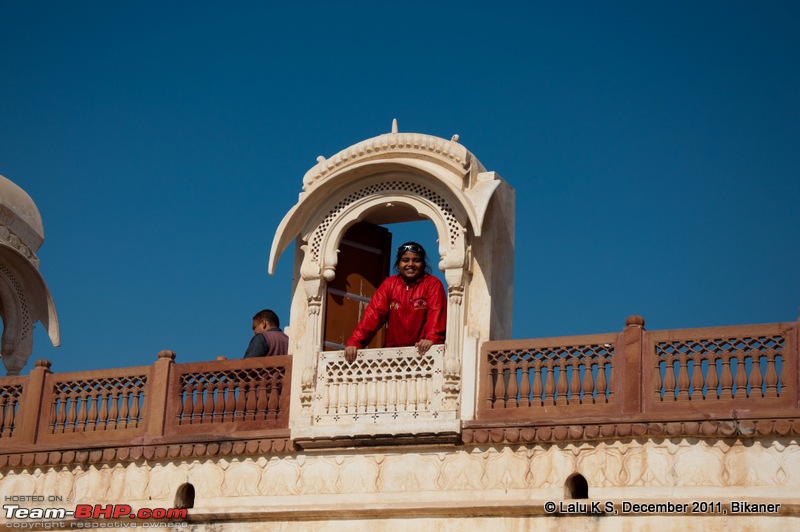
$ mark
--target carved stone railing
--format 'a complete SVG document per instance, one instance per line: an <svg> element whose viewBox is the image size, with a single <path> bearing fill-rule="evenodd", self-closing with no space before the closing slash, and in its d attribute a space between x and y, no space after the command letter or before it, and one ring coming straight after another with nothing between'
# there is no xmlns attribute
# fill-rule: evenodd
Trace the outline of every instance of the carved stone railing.
<svg viewBox="0 0 800 532"><path fill-rule="evenodd" d="M254 452L290 451L288 421L292 358L288 356L183 364L174 364L175 353L162 350L155 365L59 374L51 373L49 361L39 360L28 377L0 377L0 467L10 465L51 464L122 459L136 459L177 453L183 456L197 456L247 450Z"/></svg>
<svg viewBox="0 0 800 532"><path fill-rule="evenodd" d="M493 440L531 441L665 435L716 436L751 436L755 434L800 434L800 382L797 322L681 330L645 331L643 318L632 315L621 333L542 339L483 343L479 365L480 378L476 421L467 423L463 441L471 443Z"/></svg>
<svg viewBox="0 0 800 532"><path fill-rule="evenodd" d="M170 435L195 434L238 434L243 431L259 431L269 428L288 428L289 408L289 384L291 380L291 356L246 359L222 368L215 362L191 363L178 366L171 372L165 434Z"/></svg>
<svg viewBox="0 0 800 532"><path fill-rule="evenodd" d="M459 364L446 359L444 345L435 345L422 357L414 347L373 349L361 350L353 364L344 359L342 351L320 352L315 381L311 385L310 418L302 419L292 427L292 439L304 448L350 444L357 442L372 444L453 440L460 432L460 422L458 418L459 392Z"/></svg>

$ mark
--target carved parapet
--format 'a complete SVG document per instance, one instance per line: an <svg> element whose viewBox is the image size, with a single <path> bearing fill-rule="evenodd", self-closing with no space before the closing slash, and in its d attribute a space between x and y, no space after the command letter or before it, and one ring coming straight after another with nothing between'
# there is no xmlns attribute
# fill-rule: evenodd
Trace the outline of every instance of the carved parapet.
<svg viewBox="0 0 800 532"><path fill-rule="evenodd" d="M362 439L391 443L394 436L422 435L432 441L451 440L460 433L460 422L458 418L458 396L460 385L459 362L445 359L445 346L439 345L432 347L426 355L420 356L414 347L361 350L357 359L352 364L345 361L341 351L321 352L313 393L309 426L292 426L292 439L304 447L339 445L346 439Z"/></svg>

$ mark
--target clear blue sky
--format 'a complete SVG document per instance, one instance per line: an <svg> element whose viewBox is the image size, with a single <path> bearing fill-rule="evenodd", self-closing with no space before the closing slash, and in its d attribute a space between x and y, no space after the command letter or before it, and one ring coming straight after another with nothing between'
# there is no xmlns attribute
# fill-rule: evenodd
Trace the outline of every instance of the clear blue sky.
<svg viewBox="0 0 800 532"><path fill-rule="evenodd" d="M319 155L330 156L356 142L388 131L395 116L402 130L460 139L490 170L498 171L517 191L514 338L619 331L628 314L643 314L650 330L796 320L800 296L800 2L436 2L266 5L258 2L1 2L0 12L0 173L23 187L38 204L46 228L40 269L53 294L61 323L62 347L54 349L39 325L26 375L36 358L51 359L56 372L151 364L160 349L174 349L182 362L241 356L249 339L251 314L267 306L288 318L292 259L285 253L273 278L266 273L273 232L300 192L302 176Z"/></svg>

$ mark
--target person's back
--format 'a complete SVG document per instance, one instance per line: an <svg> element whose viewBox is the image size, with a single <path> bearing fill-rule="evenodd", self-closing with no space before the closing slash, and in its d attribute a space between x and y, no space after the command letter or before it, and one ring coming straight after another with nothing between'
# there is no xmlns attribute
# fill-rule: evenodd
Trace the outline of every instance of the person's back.
<svg viewBox="0 0 800 532"><path fill-rule="evenodd" d="M269 356L276 356L288 354L288 336L279 329L279 318L272 310L266 309L256 314L253 319L252 327L254 335L249 344L243 358L249 358Z"/></svg>

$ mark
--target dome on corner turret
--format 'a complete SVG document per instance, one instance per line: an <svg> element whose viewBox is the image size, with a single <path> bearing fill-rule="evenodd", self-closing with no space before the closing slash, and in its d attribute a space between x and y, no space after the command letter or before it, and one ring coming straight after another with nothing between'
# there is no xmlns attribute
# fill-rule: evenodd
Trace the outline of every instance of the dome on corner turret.
<svg viewBox="0 0 800 532"><path fill-rule="evenodd" d="M0 174L0 224L8 229L11 233L15 234L33 254L38 250L44 239L43 223L38 208L30 196L21 188L13 182Z"/></svg>

